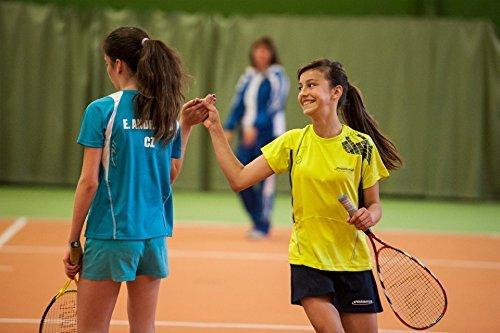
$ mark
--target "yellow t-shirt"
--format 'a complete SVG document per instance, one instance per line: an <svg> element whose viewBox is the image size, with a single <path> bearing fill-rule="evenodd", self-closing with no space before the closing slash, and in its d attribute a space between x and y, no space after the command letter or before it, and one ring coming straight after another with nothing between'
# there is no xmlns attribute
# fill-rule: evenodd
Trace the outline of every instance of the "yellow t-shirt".
<svg viewBox="0 0 500 333"><path fill-rule="evenodd" d="M329 271L360 271L372 269L372 264L364 233L346 222L348 214L337 199L342 194L347 194L356 206L358 202L358 188L361 175L363 175L363 188L368 188L374 185L380 180L389 176L375 145L368 135L358 132L345 125L338 136L326 139L317 136L311 124L302 129L290 130L262 148L263 155L275 173L283 173L289 171L291 149L293 156L293 166L291 175L294 219L293 229L289 246L289 260L290 264L303 265Z"/></svg>

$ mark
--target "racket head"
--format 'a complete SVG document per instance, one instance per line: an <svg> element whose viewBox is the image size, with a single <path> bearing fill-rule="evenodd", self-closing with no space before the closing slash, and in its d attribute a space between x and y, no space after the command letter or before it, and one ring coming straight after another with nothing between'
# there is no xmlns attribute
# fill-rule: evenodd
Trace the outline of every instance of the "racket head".
<svg viewBox="0 0 500 333"><path fill-rule="evenodd" d="M432 272L418 260L409 254L386 243L381 241L371 234L370 239L373 245L373 238L380 242L383 246L377 249L375 253L377 272L382 287L385 295L391 307L395 314L402 323L411 328L417 330L422 330L430 328L439 322L445 314L448 305L446 292L442 284Z"/></svg>
<svg viewBox="0 0 500 333"><path fill-rule="evenodd" d="M77 315L76 310L77 294L77 290L66 290L61 293L59 293L51 300L44 313L40 322L39 333L77 333Z"/></svg>

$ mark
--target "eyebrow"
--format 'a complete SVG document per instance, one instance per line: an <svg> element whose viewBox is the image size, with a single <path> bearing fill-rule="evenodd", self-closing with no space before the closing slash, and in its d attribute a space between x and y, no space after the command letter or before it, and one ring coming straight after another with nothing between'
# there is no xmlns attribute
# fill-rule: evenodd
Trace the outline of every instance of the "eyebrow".
<svg viewBox="0 0 500 333"><path fill-rule="evenodd" d="M306 84L313 81L318 81L315 79L309 79L304 82ZM299 85L303 83L299 82L298 85L299 83Z"/></svg>

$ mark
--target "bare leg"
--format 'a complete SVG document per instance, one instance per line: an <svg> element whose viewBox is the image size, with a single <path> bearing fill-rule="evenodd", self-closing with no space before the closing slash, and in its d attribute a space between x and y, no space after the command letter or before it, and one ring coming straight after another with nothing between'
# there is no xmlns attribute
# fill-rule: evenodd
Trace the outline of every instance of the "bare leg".
<svg viewBox="0 0 500 333"><path fill-rule="evenodd" d="M326 295L325 296L315 297L306 297L301 300L304 309L309 320L317 333L344 333L340 316L337 310L331 302L330 296Z"/></svg>
<svg viewBox="0 0 500 333"><path fill-rule="evenodd" d="M81 278L78 283L77 306L77 324L79 333L108 333L110 321L115 306L121 283L110 280L97 281Z"/></svg>
<svg viewBox="0 0 500 333"><path fill-rule="evenodd" d="M155 316L159 290L161 280L151 276L137 276L136 280L127 282L128 298L128 302L127 307L131 333L151 333L155 331Z"/></svg>
<svg viewBox="0 0 500 333"><path fill-rule="evenodd" d="M344 312L340 314L341 321L346 333L378 333L377 313L346 313Z"/></svg>

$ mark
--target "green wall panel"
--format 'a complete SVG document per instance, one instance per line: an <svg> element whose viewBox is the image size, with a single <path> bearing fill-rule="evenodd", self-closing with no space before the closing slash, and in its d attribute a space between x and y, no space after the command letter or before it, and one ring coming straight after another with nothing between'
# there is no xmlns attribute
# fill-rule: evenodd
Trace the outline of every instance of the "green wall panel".
<svg viewBox="0 0 500 333"><path fill-rule="evenodd" d="M261 35L269 35L275 39L284 66L290 76L291 91L287 104L288 128L302 127L309 122L298 107L295 71L302 65L316 58L327 57L341 61L345 65L350 80L362 90L369 111L376 117L382 128L395 142L405 161L405 167L382 184L382 193L413 196L450 197L478 199L500 197L500 44L491 23L483 20L394 17L347 17L276 15L239 16L235 15L169 13L162 11L144 11L85 8L27 4L20 2L0 2L0 120L0 183L74 184L79 176L82 150L76 143L84 108L90 101L113 92L106 73L100 43L108 32L121 25L141 25L155 38L163 39L178 50L192 76L189 97L202 96L209 92L216 92L222 119L226 117L236 82L248 63L248 49L251 42ZM183 171L176 184L177 188L207 190L229 188L215 161L206 131L201 126L193 131ZM279 177L279 189L288 191L287 178Z"/></svg>

